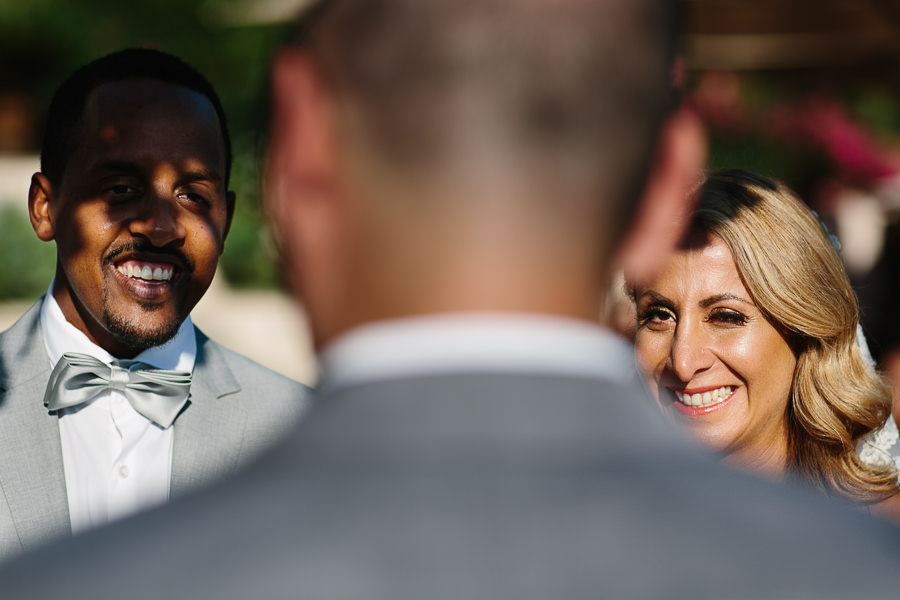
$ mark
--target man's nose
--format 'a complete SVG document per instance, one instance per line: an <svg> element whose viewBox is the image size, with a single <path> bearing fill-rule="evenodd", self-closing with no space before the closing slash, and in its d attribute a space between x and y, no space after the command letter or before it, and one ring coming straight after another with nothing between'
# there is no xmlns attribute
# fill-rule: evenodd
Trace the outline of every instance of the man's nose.
<svg viewBox="0 0 900 600"><path fill-rule="evenodd" d="M186 232L179 216L179 208L175 198L167 198L160 194L150 194L140 204L139 211L135 218L131 220L130 229L133 234L147 239L153 246L161 247L184 239Z"/></svg>

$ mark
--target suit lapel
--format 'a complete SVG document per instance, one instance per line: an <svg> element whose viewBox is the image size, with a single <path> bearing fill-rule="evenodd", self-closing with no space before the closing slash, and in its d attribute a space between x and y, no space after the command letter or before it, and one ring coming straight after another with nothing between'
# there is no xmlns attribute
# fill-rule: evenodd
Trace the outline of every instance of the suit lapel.
<svg viewBox="0 0 900 600"><path fill-rule="evenodd" d="M240 457L240 445L243 441L246 416L240 403L230 401L239 397L241 387L217 346L197 329L197 357L193 374L189 404L175 422L174 431L171 494L174 497L210 480L229 473L236 468Z"/></svg>
<svg viewBox="0 0 900 600"><path fill-rule="evenodd" d="M0 339L0 360L3 364L0 381L0 485L21 544L26 550L48 539L71 530L63 464L57 417L48 413L42 401L51 368L40 330L39 319L41 302L39 301Z"/></svg>

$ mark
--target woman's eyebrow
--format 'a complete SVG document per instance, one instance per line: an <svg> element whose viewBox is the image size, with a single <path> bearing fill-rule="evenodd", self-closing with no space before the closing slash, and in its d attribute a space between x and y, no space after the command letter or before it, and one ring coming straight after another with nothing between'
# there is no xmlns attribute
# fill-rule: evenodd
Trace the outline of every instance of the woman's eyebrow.
<svg viewBox="0 0 900 600"><path fill-rule="evenodd" d="M755 306L754 303L740 296L729 293L723 293L706 298L700 302L700 307L706 308L721 301L736 301L751 306Z"/></svg>
<svg viewBox="0 0 900 600"><path fill-rule="evenodd" d="M648 290L641 293L638 297L639 299L648 298L655 303L668 304L666 305L672 304L672 301L668 298L652 290Z"/></svg>

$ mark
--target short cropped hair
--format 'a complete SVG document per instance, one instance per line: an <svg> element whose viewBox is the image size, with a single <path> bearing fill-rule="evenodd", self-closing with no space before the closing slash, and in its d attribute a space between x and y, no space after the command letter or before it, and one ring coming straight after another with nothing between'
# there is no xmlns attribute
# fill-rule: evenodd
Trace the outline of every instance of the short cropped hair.
<svg viewBox="0 0 900 600"><path fill-rule="evenodd" d="M292 43L310 54L344 106L348 105L381 159L391 160L403 170L423 166L440 168L450 156L471 156L471 149L507 159L520 179L550 183L560 210L575 201L592 203L609 239L620 235L644 185L661 125L676 103L671 71L677 51L679 3L675 0L320 0L298 20ZM540 165L536 170L519 165Z"/></svg>
<svg viewBox="0 0 900 600"><path fill-rule="evenodd" d="M87 64L74 71L55 91L48 110L41 153L41 171L56 185L60 184L69 158L77 148L82 129L85 108L88 97L98 87L107 83L139 79L151 79L179 86L201 94L212 104L217 116L223 141L225 157L225 180L226 186L230 176L232 157L231 143L225 114L219 98L213 87L206 78L195 69L177 57L158 50L142 48L129 48L106 55Z"/></svg>
<svg viewBox="0 0 900 600"><path fill-rule="evenodd" d="M878 501L898 492L897 474L894 469L870 465L861 460L856 449L863 437L883 426L890 415L891 395L888 387L870 364L865 361L857 344L858 304L835 246L812 211L786 185L744 170L732 169L710 173L701 187L691 230L716 234L730 249L742 282L765 317L785 336L797 356L787 417L789 432L789 469L827 491L862 501Z"/></svg>

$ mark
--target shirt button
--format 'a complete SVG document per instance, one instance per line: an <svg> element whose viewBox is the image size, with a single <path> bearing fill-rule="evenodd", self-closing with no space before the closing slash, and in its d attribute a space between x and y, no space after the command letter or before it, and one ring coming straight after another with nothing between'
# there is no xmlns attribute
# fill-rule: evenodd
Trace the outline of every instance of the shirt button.
<svg viewBox="0 0 900 600"><path fill-rule="evenodd" d="M119 476L123 479L127 478L129 475L129 469L127 465L121 465L118 470Z"/></svg>

